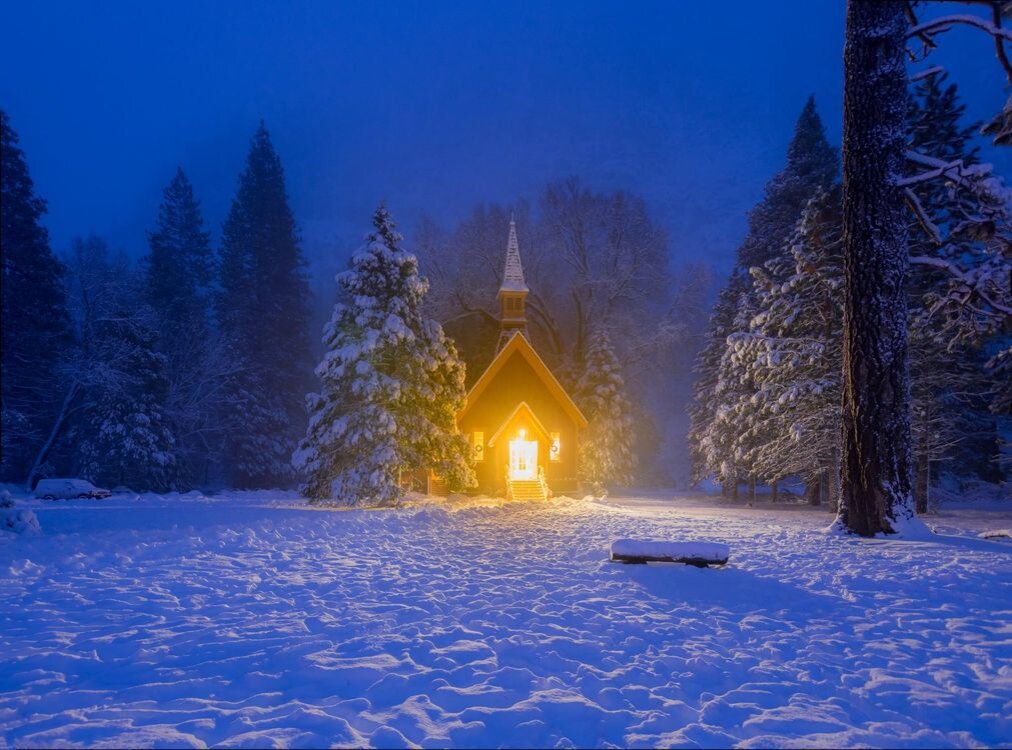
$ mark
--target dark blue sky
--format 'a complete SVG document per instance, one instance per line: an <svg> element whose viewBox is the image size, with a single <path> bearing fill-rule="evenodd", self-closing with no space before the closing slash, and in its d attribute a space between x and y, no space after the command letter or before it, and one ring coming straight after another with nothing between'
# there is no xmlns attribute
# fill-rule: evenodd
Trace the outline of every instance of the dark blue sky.
<svg viewBox="0 0 1012 750"><path fill-rule="evenodd" d="M21 137L39 191L50 203L49 228L58 251L75 235L95 231L132 254L142 254L163 186L180 163L193 179L215 237L230 201L251 135L263 116L285 164L293 206L316 270L333 270L366 230L373 206L384 198L408 234L423 212L449 224L467 213L476 202L534 197L546 181L576 173L598 188L624 187L643 194L669 231L674 259L702 258L726 268L745 229L744 215L781 162L794 119L808 94L814 93L834 144L840 133L844 3L828 0L722 3L700 2L374 2L12 3L4 4L5 43L0 49L0 101ZM1002 81L985 38L958 31L933 61L949 64L976 117L988 116L1004 99Z"/></svg>

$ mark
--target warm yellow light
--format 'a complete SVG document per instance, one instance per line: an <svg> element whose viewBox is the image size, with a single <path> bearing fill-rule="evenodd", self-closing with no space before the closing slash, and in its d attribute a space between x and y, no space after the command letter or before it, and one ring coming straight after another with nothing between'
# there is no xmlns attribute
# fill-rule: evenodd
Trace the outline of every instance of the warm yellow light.
<svg viewBox="0 0 1012 750"><path fill-rule="evenodd" d="M520 440L524 440L526 435L526 430L524 429L520 429L518 434Z"/></svg>

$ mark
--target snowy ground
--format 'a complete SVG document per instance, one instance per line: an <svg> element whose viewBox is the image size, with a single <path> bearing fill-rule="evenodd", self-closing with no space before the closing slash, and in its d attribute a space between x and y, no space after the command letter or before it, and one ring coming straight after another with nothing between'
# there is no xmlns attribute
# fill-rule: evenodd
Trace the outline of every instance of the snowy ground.
<svg viewBox="0 0 1012 750"><path fill-rule="evenodd" d="M975 539L982 529L1011 527L1012 511L947 509L929 522L947 535L932 542L863 541L827 537L825 511L729 508L710 498L559 500L543 505L421 506L394 511L312 511L290 496L257 494L34 503L44 532L37 537L0 536L0 747L273 745L636 746L959 746L1012 744L1012 542ZM606 562L609 542L621 537L729 542L732 562L723 570L670 565L628 566Z"/></svg>

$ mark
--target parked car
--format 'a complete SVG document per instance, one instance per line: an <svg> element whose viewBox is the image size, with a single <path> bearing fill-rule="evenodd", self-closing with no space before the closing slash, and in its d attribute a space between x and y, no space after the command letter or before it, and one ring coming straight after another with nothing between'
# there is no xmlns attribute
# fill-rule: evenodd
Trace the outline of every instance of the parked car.
<svg viewBox="0 0 1012 750"><path fill-rule="evenodd" d="M42 479L37 483L34 493L36 498L51 499L87 498L102 499L109 498L112 494L109 490L97 487L87 480L79 479Z"/></svg>

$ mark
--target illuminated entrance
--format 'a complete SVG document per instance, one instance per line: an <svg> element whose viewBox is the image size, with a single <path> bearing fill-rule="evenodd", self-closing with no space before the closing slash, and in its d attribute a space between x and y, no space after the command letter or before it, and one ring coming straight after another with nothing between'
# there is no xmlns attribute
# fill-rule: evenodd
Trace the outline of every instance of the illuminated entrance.
<svg viewBox="0 0 1012 750"><path fill-rule="evenodd" d="M537 461L538 445L537 441L529 441L525 439L525 430L520 430L518 438L509 442L509 476L511 480L534 480L537 476Z"/></svg>

